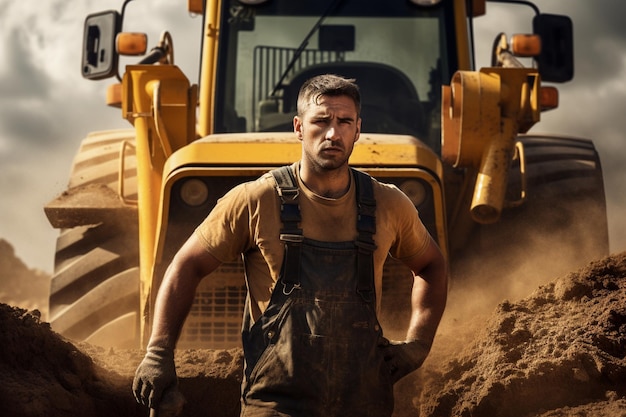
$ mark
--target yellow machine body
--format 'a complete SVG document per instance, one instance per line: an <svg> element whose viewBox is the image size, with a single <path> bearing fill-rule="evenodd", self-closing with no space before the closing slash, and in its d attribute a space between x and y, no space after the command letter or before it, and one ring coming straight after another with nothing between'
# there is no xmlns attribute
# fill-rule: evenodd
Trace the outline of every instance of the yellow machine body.
<svg viewBox="0 0 626 417"><path fill-rule="evenodd" d="M542 102L542 97L555 97L556 90L542 90L542 68L523 68L516 60L503 37L496 44L492 68L473 69L471 20L488 12L485 0L474 0L469 11L465 0L442 0L423 5L405 0L344 0L337 10L314 1L269 1L189 0L189 12L203 15L199 81L193 84L173 62L173 39L166 31L154 49L138 63L117 69L119 52L134 56L145 49L145 37L140 34L119 35L125 13L108 12L91 15L85 21L83 76L96 80L117 75L121 83L109 87L107 103L121 109L122 116L132 124L134 130L95 134L85 140L74 165L69 192L45 206L51 224L75 234L73 240L86 245L88 235L104 236L101 247L111 254L107 267L70 268L82 262L92 265L90 252L79 256L80 248L57 247L57 270L53 279L51 300L52 324L72 337L107 344L113 333L128 331L124 340L145 344L150 332L155 298L167 266L174 253L225 192L242 181L251 180L272 169L299 160L302 148L291 127L298 87L306 77L325 71L356 78L363 93L363 129L350 160L351 165L400 188L416 205L424 223L451 263L478 226L497 223L506 207L513 205L507 196L511 186L511 165L517 164L515 175L522 175L520 197L515 205L523 204L526 188L524 149L518 138L539 121L541 111L556 105ZM224 265L200 287L180 342L181 347L226 347L237 345L246 290L241 261ZM391 258L385 266L385 280L383 302L390 310L406 308L393 297L410 292L411 276ZM113 299L97 313L93 311L101 294L125 287L124 307ZM537 24L546 41L568 22L550 17ZM538 35L514 42L525 55L542 53ZM116 221L133 212L137 229L130 232ZM118 34L117 52L99 50L115 43L103 34ZM549 74L553 78L567 78L570 67ZM369 29L386 18L388 25L376 30ZM127 282L138 268L135 284ZM83 331L84 315L91 324Z"/></svg>

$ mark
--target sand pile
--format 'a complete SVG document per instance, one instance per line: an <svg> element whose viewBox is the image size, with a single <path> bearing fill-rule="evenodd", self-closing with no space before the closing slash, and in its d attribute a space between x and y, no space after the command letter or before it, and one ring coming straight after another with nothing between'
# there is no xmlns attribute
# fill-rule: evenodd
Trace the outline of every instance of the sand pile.
<svg viewBox="0 0 626 417"><path fill-rule="evenodd" d="M0 407L2 415L14 417L48 416L117 417L148 416L148 410L137 404L131 394L132 375L144 353L139 350L109 350L84 344L72 344L50 329L49 323L40 322L37 312L31 312L4 304L0 304L0 389ZM237 350L227 351L198 350L176 352L181 389L187 399L186 416L238 416L238 401L241 370L241 355Z"/></svg>
<svg viewBox="0 0 626 417"><path fill-rule="evenodd" d="M626 415L626 274L626 252L593 263L577 272L569 274L541 287L528 297L516 303L503 302L483 326L472 326L480 330L476 338L464 347L454 342L452 335L444 335L438 346L447 343L458 348L456 355L450 353L451 346L444 347L449 358L438 357L438 362L430 362L423 372L424 384L420 404L420 416L499 416L516 417L540 415L546 411L569 407L578 407L578 412L571 408L547 415L611 416ZM582 404L592 407L595 411L582 414ZM599 412L605 407L614 407L610 412Z"/></svg>
<svg viewBox="0 0 626 417"><path fill-rule="evenodd" d="M48 302L50 282L50 278L48 274L36 269L31 269L20 259L16 255L13 246L4 239L0 239L0 302L18 306L28 309L38 309L46 318Z"/></svg>
<svg viewBox="0 0 626 417"><path fill-rule="evenodd" d="M137 406L126 399L126 383L119 375L96 366L90 358L70 343L51 331L48 324L40 322L37 312L30 313L22 309L0 304L0 379L0 402L3 415L10 416L116 416L132 415Z"/></svg>
<svg viewBox="0 0 626 417"><path fill-rule="evenodd" d="M432 355L415 377L398 385L397 395L401 396L396 416L485 416L489 417L626 416L626 252L603 259L541 287L528 297L518 302L502 302L489 318L475 317L459 325L458 331L448 328L437 339ZM130 389L133 373L144 353L139 350L116 350L71 343L52 331L47 323L41 322L37 313L0 303L0 408L6 416L94 416L148 416L147 410L135 404ZM186 398L185 416L237 417L239 408L238 398L241 379L241 351L236 350L194 350L176 352L181 391Z"/></svg>

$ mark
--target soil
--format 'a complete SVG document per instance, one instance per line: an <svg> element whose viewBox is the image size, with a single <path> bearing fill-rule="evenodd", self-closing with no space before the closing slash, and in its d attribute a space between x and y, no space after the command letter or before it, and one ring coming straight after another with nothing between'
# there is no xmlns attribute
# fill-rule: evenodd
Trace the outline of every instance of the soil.
<svg viewBox="0 0 626 417"><path fill-rule="evenodd" d="M568 274L540 287L529 296L515 303L505 301L485 320L474 319L471 323L459 323L457 330L442 334L421 372L420 416L524 417L529 416L626 416L626 253L621 253L592 263L576 272Z"/></svg>
<svg viewBox="0 0 626 417"><path fill-rule="evenodd" d="M549 417L578 416L626 416L626 252L595 261L580 270L560 277L538 288L530 295L516 302L503 301L491 314L460 317L453 314L445 317L431 354L421 370L396 385L397 408L396 416ZM2 415L19 417L42 416L127 417L148 416L148 410L136 404L130 390L134 370L144 354L141 350L106 349L82 343L73 343L54 332L37 311L0 303L0 408ZM183 350L176 353L180 389L186 399L183 416L237 416L242 357L239 349L227 350Z"/></svg>
<svg viewBox="0 0 626 417"><path fill-rule="evenodd" d="M43 312L45 317L47 308L49 292L50 278L46 273L35 269L31 269L15 255L14 249L10 243L0 238L0 302L16 305L30 310L37 309Z"/></svg>

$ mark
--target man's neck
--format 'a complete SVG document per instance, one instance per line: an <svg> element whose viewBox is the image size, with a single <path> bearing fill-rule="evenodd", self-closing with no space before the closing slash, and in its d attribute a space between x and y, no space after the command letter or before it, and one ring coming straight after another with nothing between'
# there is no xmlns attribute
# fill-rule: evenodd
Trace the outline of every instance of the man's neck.
<svg viewBox="0 0 626 417"><path fill-rule="evenodd" d="M301 162L298 166L298 174L301 180L309 190L322 197L336 199L341 197L347 193L350 187L351 181L350 169L347 165L337 169L319 172L311 169L307 169Z"/></svg>

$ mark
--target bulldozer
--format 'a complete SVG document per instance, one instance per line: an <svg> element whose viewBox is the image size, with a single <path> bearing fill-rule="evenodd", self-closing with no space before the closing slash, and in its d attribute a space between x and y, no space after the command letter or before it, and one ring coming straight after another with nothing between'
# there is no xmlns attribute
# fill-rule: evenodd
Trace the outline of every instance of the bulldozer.
<svg viewBox="0 0 626 417"><path fill-rule="evenodd" d="M472 279L469 266L495 262L509 266L541 257L551 259L563 257L561 243L574 243L571 258L581 263L608 254L608 231L602 170L598 154L591 140L529 133L543 112L558 108L558 84L573 79L573 23L566 15L542 14L532 2L499 0L516 13L521 6L533 9L532 34L498 35L493 43L490 67L475 69L474 20L489 12L487 0L188 0L188 12L203 18L198 82L191 82L174 61L174 38L166 31L149 51L147 35L122 30L132 0L124 0L120 10L94 13L85 18L81 71L88 80L116 80L107 88L106 105L119 109L132 128L89 133L81 143L71 168L68 189L44 207L51 226L59 229L49 303L49 320L53 329L71 339L105 346L144 347L149 337L156 295L165 271L174 254L221 197L233 186L300 159L301 150L292 125L298 91L303 81L318 74L331 73L355 79L362 92L362 132L350 160L350 165L402 190L416 206L425 225L451 265L452 280ZM202 281L178 343L179 348L227 348L239 346L242 315L247 293L242 260L232 260ZM411 273L390 257L384 267L381 320L388 335L405 329L412 280ZM492 273L489 280L521 279ZM479 267L473 274L490 275Z"/></svg>

